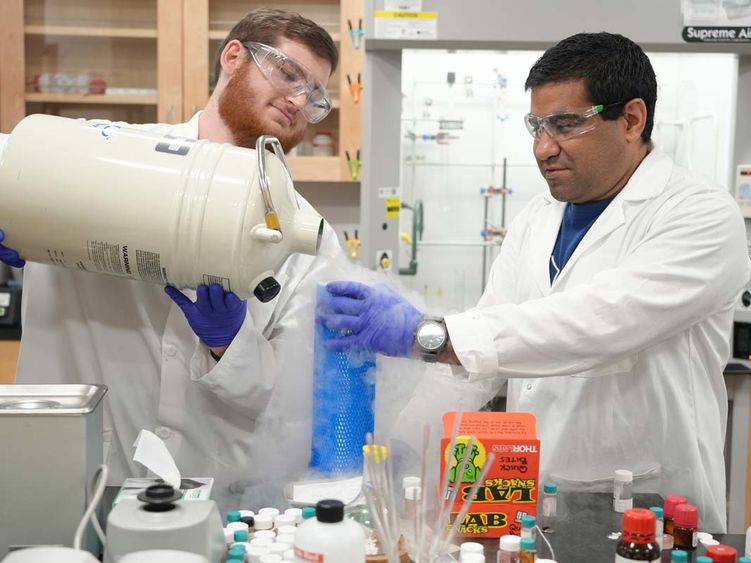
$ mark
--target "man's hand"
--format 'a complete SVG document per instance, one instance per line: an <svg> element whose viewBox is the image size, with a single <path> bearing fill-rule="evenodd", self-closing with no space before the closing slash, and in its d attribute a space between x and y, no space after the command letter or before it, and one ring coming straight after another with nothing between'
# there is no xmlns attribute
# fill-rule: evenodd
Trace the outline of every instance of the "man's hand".
<svg viewBox="0 0 751 563"><path fill-rule="evenodd" d="M0 244L0 261L12 267L21 268L25 266L25 260L21 259L17 251ZM4 240L5 236L4 232L0 228L0 243Z"/></svg>
<svg viewBox="0 0 751 563"><path fill-rule="evenodd" d="M372 287L361 283L341 281L327 284L329 299L319 302L316 312L316 321L330 329L346 331L344 335L326 342L326 348L337 351L369 351L397 357L407 357L411 355L416 327L422 319L423 314L393 290L383 285Z"/></svg>
<svg viewBox="0 0 751 563"><path fill-rule="evenodd" d="M232 292L226 292L219 283L209 286L201 285L196 289L197 301L193 302L179 290L172 286L166 286L165 291L176 304L180 307L192 329L202 342L212 349L225 347L230 344L240 329L247 313L247 303Z"/></svg>

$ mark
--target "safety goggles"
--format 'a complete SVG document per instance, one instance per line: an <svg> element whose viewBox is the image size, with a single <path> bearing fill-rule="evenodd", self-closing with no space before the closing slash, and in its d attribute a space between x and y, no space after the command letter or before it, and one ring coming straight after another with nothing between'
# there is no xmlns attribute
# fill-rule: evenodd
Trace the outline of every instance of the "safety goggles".
<svg viewBox="0 0 751 563"><path fill-rule="evenodd" d="M623 101L605 105L601 104L592 106L583 110L559 112L540 117L530 114L525 115L524 120L528 131L535 139L539 139L543 131L547 132L550 137L557 141L565 140L589 132L597 126L594 117L601 113L607 108L623 104Z"/></svg>
<svg viewBox="0 0 751 563"><path fill-rule="evenodd" d="M278 50L262 43L249 41L244 43L255 63L265 78L270 82L273 87L287 96L294 97L305 95L305 103L301 111L306 120L312 124L317 123L324 119L331 111L331 105L324 86L310 78L311 74L304 66L290 58Z"/></svg>

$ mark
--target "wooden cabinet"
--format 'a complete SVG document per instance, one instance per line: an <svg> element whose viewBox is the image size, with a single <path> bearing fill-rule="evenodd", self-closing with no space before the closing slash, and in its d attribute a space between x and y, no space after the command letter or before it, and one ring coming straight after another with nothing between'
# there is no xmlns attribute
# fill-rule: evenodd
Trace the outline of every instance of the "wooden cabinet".
<svg viewBox="0 0 751 563"><path fill-rule="evenodd" d="M218 49L230 28L252 9L266 4L239 0L74 0L63 2L47 0L1 0L0 16L4 29L0 41L0 131L7 133L25 114L45 113L74 117L101 118L139 123L158 121L176 123L186 120L205 105L209 97L212 69ZM281 0L274 7L299 12L328 30L340 46L341 64L329 83L334 110L324 121L308 128L301 147L303 154L292 154L289 159L295 181L352 181L344 151L356 158L360 147L361 131L360 105L354 102L347 85L347 74L355 83L362 70L362 45L356 50L348 30L348 19L356 26L362 15L362 3L358 0ZM310 156L313 137L320 132L329 132L334 141L334 154L330 156Z"/></svg>

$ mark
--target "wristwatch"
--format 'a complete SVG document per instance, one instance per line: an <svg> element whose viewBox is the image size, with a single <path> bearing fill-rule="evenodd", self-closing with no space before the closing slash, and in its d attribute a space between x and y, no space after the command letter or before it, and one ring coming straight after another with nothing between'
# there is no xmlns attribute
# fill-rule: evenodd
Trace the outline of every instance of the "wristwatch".
<svg viewBox="0 0 751 563"><path fill-rule="evenodd" d="M430 362L437 362L438 356L445 347L448 340L448 334L443 319L425 316L418 325L415 332L414 346L415 350L420 356L423 361Z"/></svg>

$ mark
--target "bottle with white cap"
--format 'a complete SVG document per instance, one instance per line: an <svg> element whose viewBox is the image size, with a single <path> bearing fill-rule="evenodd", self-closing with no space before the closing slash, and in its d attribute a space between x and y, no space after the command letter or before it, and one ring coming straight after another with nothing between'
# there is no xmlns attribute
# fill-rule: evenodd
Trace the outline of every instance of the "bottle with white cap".
<svg viewBox="0 0 751 563"><path fill-rule="evenodd" d="M521 539L519 536L511 535L503 535L499 541L499 548L497 558L497 563L519 563L520 555L520 545Z"/></svg>
<svg viewBox="0 0 751 563"><path fill-rule="evenodd" d="M632 492L633 478L633 474L630 470L620 469L615 471L614 475L613 506L615 511L622 513L629 509L633 508L633 496Z"/></svg>
<svg viewBox="0 0 751 563"><path fill-rule="evenodd" d="M361 525L348 518L344 519L344 504L338 500L322 500L316 504L316 518L307 519L298 529L295 539L295 562L300 563L306 563L312 561L323 561L327 563L365 563L365 533Z"/></svg>
<svg viewBox="0 0 751 563"><path fill-rule="evenodd" d="M485 561L484 548L482 544L475 542L463 542L460 546L460 555L459 559L460 563L468 563L472 562Z"/></svg>

